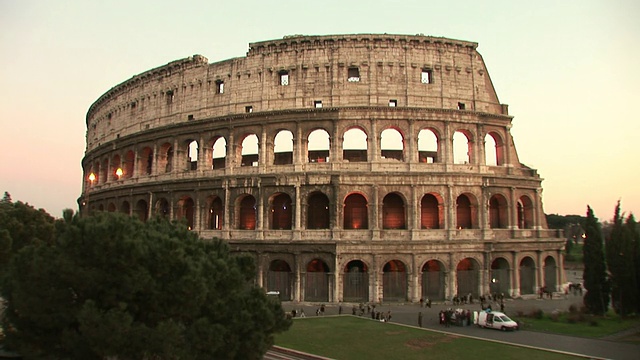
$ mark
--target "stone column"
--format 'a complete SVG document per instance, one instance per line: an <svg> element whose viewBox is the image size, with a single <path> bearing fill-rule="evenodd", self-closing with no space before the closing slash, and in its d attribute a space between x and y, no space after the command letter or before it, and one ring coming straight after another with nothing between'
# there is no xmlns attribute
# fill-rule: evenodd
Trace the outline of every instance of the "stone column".
<svg viewBox="0 0 640 360"><path fill-rule="evenodd" d="M451 134L450 126L447 121L445 124L443 138L438 139L439 141L439 157L442 153L443 157L442 162L446 164L453 164L453 134Z"/></svg>
<svg viewBox="0 0 640 360"><path fill-rule="evenodd" d="M179 158L182 158L181 150L179 148L179 143L177 139L174 139L173 148L173 154L171 168L171 172L175 172L179 170L178 168L179 164Z"/></svg>
<svg viewBox="0 0 640 360"><path fill-rule="evenodd" d="M378 133L377 127L377 123L375 119L370 119L370 134L368 134L367 145L368 151L368 160L369 164L380 161L381 136Z"/></svg>
<svg viewBox="0 0 640 360"><path fill-rule="evenodd" d="M516 188L511 186L510 191L510 201L508 201L509 206L509 210L508 214L509 216L508 220L509 228L515 230L519 229L518 222L518 213L517 208L518 200L516 197Z"/></svg>
<svg viewBox="0 0 640 360"><path fill-rule="evenodd" d="M415 119L409 119L409 127L408 134L405 134L406 137L404 142L403 151L404 151L403 158L405 162L412 163L418 163L418 136L415 132Z"/></svg>
<svg viewBox="0 0 640 360"><path fill-rule="evenodd" d="M484 133L484 127L482 124L478 124L477 129L477 136L478 140L477 141L478 145L477 147L478 151L477 155L478 154L476 163L479 165L486 165L486 143L485 139L486 135Z"/></svg>
<svg viewBox="0 0 640 360"><path fill-rule="evenodd" d="M159 156L158 151L158 147L157 142L154 142L153 147L153 161L151 175L155 176L155 175L159 174L158 167L158 160Z"/></svg>
<svg viewBox="0 0 640 360"><path fill-rule="evenodd" d="M513 289L512 290L512 296L514 297L518 297L521 295L520 290L520 267L517 261L517 254L514 250L514 252L512 252L512 270L513 268L512 275L513 275L512 282Z"/></svg>
<svg viewBox="0 0 640 360"><path fill-rule="evenodd" d="M294 230L300 230L301 228L301 213L302 211L301 206L301 202L300 185L301 184L298 183L294 184L295 194L295 215Z"/></svg>

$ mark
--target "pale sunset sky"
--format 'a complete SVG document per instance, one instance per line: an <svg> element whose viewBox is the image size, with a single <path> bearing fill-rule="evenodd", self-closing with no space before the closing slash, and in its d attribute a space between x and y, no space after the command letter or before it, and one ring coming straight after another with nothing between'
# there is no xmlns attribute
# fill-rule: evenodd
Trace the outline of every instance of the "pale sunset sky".
<svg viewBox="0 0 640 360"><path fill-rule="evenodd" d="M77 209L76 199L80 196L82 181L81 162L85 147L85 116L90 105L112 87L144 71L199 53L213 62L246 55L248 43L276 39L295 34L316 35L360 33L420 34L478 42L500 102L508 104L513 120L512 133L521 162L538 170L543 180L543 201L545 213L585 215L588 204L602 221L611 220L616 202L621 199L623 211L640 217L640 116L633 106L640 98L640 4L639 0L495 1L356 0L350 1L234 0L201 1L73 0L0 0L0 192L8 191L13 198L44 209L57 218L65 208Z"/></svg>

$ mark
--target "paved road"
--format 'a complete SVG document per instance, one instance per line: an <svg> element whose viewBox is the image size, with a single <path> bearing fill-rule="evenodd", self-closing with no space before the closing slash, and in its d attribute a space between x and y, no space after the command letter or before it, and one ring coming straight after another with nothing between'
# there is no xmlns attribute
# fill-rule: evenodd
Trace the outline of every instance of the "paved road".
<svg viewBox="0 0 640 360"><path fill-rule="evenodd" d="M423 326L428 329L526 346L548 349L580 355L588 358L630 360L640 359L640 345L629 344L599 339L595 339L527 331L505 332L479 328L475 326L459 327L454 326L446 328L439 325L438 316L439 311L453 306L449 304L432 304L432 308L421 308L415 304L385 304L376 308L385 312L390 310L392 315L392 322L413 326L417 326L418 312L423 311ZM505 313L514 314L518 311L528 312L537 308L542 309L545 313L549 313L556 309L566 311L571 304L582 305L582 297L569 295L568 297L558 297L551 299L505 300ZM288 311L295 309L304 309L306 316L314 316L319 304L299 303L283 303L283 308ZM339 305L327 304L325 308L325 315L337 315ZM473 311L480 311L480 305L476 303L471 305L458 306ZM353 304L342 304L343 314L351 314ZM499 306L492 306L497 310Z"/></svg>

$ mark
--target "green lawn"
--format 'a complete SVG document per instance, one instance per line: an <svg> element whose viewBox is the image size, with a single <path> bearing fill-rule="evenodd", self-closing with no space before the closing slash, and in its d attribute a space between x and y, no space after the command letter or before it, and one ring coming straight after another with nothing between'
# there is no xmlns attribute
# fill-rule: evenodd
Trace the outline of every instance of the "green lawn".
<svg viewBox="0 0 640 360"><path fill-rule="evenodd" d="M368 360L385 359L401 359L405 360L430 358L437 359L469 359L473 358L500 359L576 359L571 356L472 339L423 330L350 316L338 317L313 317L294 320L292 327L286 333L276 336L275 343L280 346L336 359L364 359Z"/></svg>
<svg viewBox="0 0 640 360"><path fill-rule="evenodd" d="M528 318L516 318L523 323L522 329L527 330L554 333L566 335L599 338L609 335L612 335L631 328L640 327L640 318L636 317L622 319L611 312L605 317L599 316L584 315L579 319L577 314L561 313L556 320L552 320L550 314L545 314L542 319ZM573 323L568 321L573 316Z"/></svg>

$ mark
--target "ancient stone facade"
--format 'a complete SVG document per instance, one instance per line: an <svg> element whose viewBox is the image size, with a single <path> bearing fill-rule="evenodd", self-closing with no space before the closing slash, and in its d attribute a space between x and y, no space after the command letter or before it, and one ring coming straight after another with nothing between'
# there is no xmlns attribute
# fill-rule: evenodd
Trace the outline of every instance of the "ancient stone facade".
<svg viewBox="0 0 640 360"><path fill-rule="evenodd" d="M500 103L476 43L417 35L339 35L335 36L289 36L279 40L252 43L246 56L212 63L200 54L144 72L112 88L91 106L87 115L87 149L83 160L84 186L79 202L84 214L96 211L122 211L144 220L157 215L183 220L206 240L215 237L229 241L232 251L252 254L258 264L257 283L269 291L279 291L282 300L339 302L418 301L421 297L437 300L453 296L499 292L514 296L534 294L541 285L557 290L564 279L562 254L563 240L547 227L541 199L541 179L536 171L520 163L510 131L512 120L506 105Z"/></svg>

